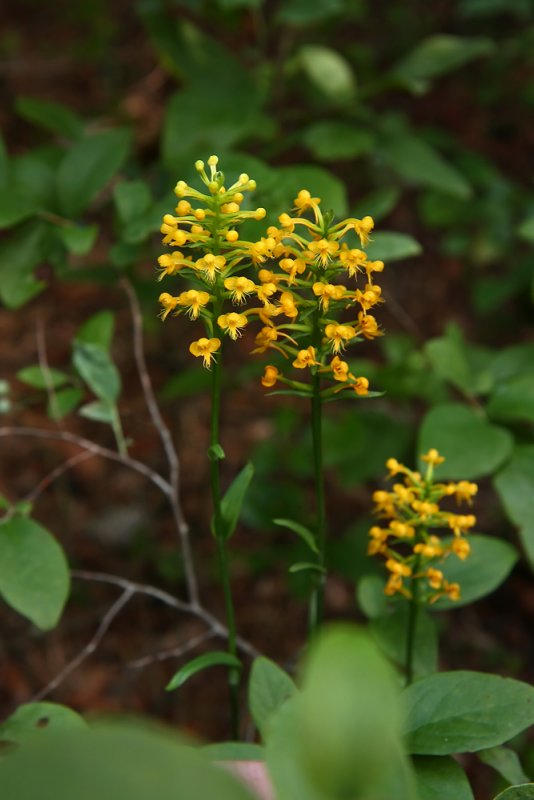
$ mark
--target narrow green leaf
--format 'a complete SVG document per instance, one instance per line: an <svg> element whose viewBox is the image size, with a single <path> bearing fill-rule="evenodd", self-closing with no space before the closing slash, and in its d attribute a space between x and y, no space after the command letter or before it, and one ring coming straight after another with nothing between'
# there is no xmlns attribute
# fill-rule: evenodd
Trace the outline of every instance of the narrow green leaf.
<svg viewBox="0 0 534 800"><path fill-rule="evenodd" d="M254 466L249 462L236 477L226 492L221 503L222 531L218 533L227 541L233 534L236 528L246 493L254 472Z"/></svg>
<svg viewBox="0 0 534 800"><path fill-rule="evenodd" d="M477 58L491 53L496 48L492 41L484 37L461 37L439 34L427 38L421 42L393 68L393 75L409 88L416 91L425 89L430 80L452 71Z"/></svg>
<svg viewBox="0 0 534 800"><path fill-rule="evenodd" d="M203 670L213 666L227 666L233 668L241 669L242 665L239 659L227 652L219 651L214 651L200 656L187 663L176 672L166 687L166 691L171 691L180 687L190 678L194 675Z"/></svg>
<svg viewBox="0 0 534 800"><path fill-rule="evenodd" d="M409 752L424 755L447 755L463 752L474 752L502 744L534 723L534 687L512 679L484 673L465 671L454 671L435 674L417 681L403 692L403 698L407 713L405 720L405 730Z"/></svg>
<svg viewBox="0 0 534 800"><path fill-rule="evenodd" d="M299 523L292 520L282 518L273 519L274 524L287 528L299 536L315 554L320 553L313 533L307 528Z"/></svg>
<svg viewBox="0 0 534 800"><path fill-rule="evenodd" d="M64 213L76 217L86 208L97 193L102 189L121 167L128 154L131 137L129 130L119 129L85 136L77 141L66 154L60 165L57 176L57 189L61 208Z"/></svg>
<svg viewBox="0 0 534 800"><path fill-rule="evenodd" d="M56 392L48 400L47 409L47 413L50 418L57 421L63 418L73 411L78 406L82 399L83 395L83 391L76 387L67 387Z"/></svg>
<svg viewBox="0 0 534 800"><path fill-rule="evenodd" d="M468 780L462 767L452 757L424 756L416 756L413 760L417 782L418 800L475 800Z"/></svg>
<svg viewBox="0 0 534 800"><path fill-rule="evenodd" d="M388 231L379 231L372 236L372 240L366 248L366 251L369 257L374 260L382 260L386 262L391 262L421 255L423 251L421 245L412 237L406 234Z"/></svg>
<svg viewBox="0 0 534 800"><path fill-rule="evenodd" d="M491 767L495 770L510 784L523 784L528 782L529 778L524 772L517 753L513 750L509 748L501 746L487 749L478 752L478 758L485 764Z"/></svg>
<svg viewBox="0 0 534 800"><path fill-rule="evenodd" d="M20 744L33 737L46 735L49 731L74 730L85 729L87 725L82 717L70 708L59 704L48 702L36 702L21 705L5 722L0 725L0 740Z"/></svg>
<svg viewBox="0 0 534 800"><path fill-rule="evenodd" d="M435 447L447 460L436 468L436 472L440 479L472 479L491 474L512 454L513 440L508 430L489 424L479 412L463 404L444 404L433 407L425 417L420 429L418 445L418 452L422 454Z"/></svg>
<svg viewBox="0 0 534 800"><path fill-rule="evenodd" d="M298 562L291 565L288 570L291 573L296 573L304 571L312 571L317 572L322 574L326 574L326 569L322 566L318 564L310 562Z"/></svg>
<svg viewBox="0 0 534 800"><path fill-rule="evenodd" d="M17 379L33 388L46 390L48 387L57 388L62 386L70 380L69 376L65 373L59 370L50 367L45 371L38 365L33 365L22 369L16 374Z"/></svg>
<svg viewBox="0 0 534 800"><path fill-rule="evenodd" d="M83 121L66 106L61 104L24 96L16 99L15 107L18 114L28 121L65 138L72 139L78 139L83 131Z"/></svg>
<svg viewBox="0 0 534 800"><path fill-rule="evenodd" d="M510 787L497 795L493 800L534 800L534 783L527 783Z"/></svg>
<svg viewBox="0 0 534 800"><path fill-rule="evenodd" d="M387 141L382 151L383 157L398 174L409 183L421 186L428 186L457 197L467 199L473 194L471 188L461 173L446 161L441 154L425 141L417 136L409 134L403 134Z"/></svg>
<svg viewBox="0 0 534 800"><path fill-rule="evenodd" d="M68 566L62 549L54 537L45 529L29 518L22 516L16 516L0 524L0 593L8 604L43 630L52 629L57 623L68 596L70 583Z"/></svg>
<svg viewBox="0 0 534 800"><path fill-rule="evenodd" d="M113 407L106 403L98 401L94 401L81 407L78 413L85 418L96 421L112 425L114 419L114 414Z"/></svg>
<svg viewBox="0 0 534 800"><path fill-rule="evenodd" d="M297 692L297 688L289 675L272 661L264 657L254 659L250 676L248 688L248 699L249 709L255 724L264 740L268 731L269 721L272 716L280 707L284 703Z"/></svg>
<svg viewBox="0 0 534 800"><path fill-rule="evenodd" d="M70 226L59 226L57 229L57 234L67 249L72 253L76 255L85 255L90 252L96 240L99 229L97 225L88 225L84 226L76 225Z"/></svg>
<svg viewBox="0 0 534 800"><path fill-rule="evenodd" d="M112 361L108 351L96 344L88 343L75 340L73 344L73 363L78 373L98 398L108 404L115 404L119 396L121 385L120 376L116 367Z"/></svg>
<svg viewBox="0 0 534 800"><path fill-rule="evenodd" d="M114 330L114 314L110 311L105 310L96 313L87 320L78 330L75 337L78 342L97 345L106 350L109 350L113 336Z"/></svg>

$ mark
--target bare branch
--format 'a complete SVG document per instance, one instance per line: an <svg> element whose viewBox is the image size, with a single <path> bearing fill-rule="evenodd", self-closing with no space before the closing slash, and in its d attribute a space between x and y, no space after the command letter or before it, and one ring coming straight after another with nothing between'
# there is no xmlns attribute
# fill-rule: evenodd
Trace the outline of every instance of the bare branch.
<svg viewBox="0 0 534 800"><path fill-rule="evenodd" d="M45 476L25 497L23 501L33 504L41 493L47 489L52 483L75 466L95 456L95 454L84 450L65 461Z"/></svg>
<svg viewBox="0 0 534 800"><path fill-rule="evenodd" d="M134 588L126 588L116 601L112 605L102 619L94 635L86 645L72 660L68 662L58 674L42 689L31 698L31 702L37 702L48 696L51 692L58 688L88 657L94 653L113 622L122 609L135 593Z"/></svg>
<svg viewBox="0 0 534 800"><path fill-rule="evenodd" d="M83 449L93 454L122 464L141 474L157 486L167 497L172 498L172 489L170 483L159 474L143 463L127 455L123 455L113 450L101 446L90 440L67 431L54 430L26 427L13 427L7 426L0 428L0 438L15 437L21 437L43 439L53 439L67 442Z"/></svg>
<svg viewBox="0 0 534 800"><path fill-rule="evenodd" d="M173 658L180 658L204 642L215 636L215 632L210 630L191 639L187 642L180 646L163 651L150 655L145 656L130 662L126 666L132 669L141 669L152 664Z"/></svg>

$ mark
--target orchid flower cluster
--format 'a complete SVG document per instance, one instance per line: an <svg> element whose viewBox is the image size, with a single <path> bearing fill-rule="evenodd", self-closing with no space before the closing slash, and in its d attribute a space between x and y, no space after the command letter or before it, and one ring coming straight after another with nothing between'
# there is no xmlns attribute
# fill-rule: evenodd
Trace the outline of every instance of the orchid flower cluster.
<svg viewBox="0 0 534 800"><path fill-rule="evenodd" d="M163 243L175 249L159 257L160 279L179 274L190 281L190 287L176 295L164 291L159 297L162 319L185 312L193 320L203 320L206 335L190 344L189 350L209 369L221 344L221 335L227 335L234 340L241 335L252 317L257 317L263 325L256 337L253 353L278 352L298 370L311 369L313 376L332 378L334 385L322 391L324 397L348 387L358 396L370 394L368 378L353 375L342 354L348 344L381 335L376 318L369 312L382 301L380 286L373 282L374 273L383 272L383 261L371 261L362 249L349 246L344 240L352 231L364 247L375 224L371 217L349 218L334 225L332 213L322 213L319 199L303 188L295 200L294 216L284 213L279 218L279 227L271 226L258 241L241 240L237 227L248 219L262 220L266 210L241 211L244 193L255 189L256 183L243 173L229 189L224 186L224 174L217 170L218 157L208 158L209 175L202 160L194 164L208 191L200 192L180 180L175 187L178 202L174 214L165 214L161 228ZM267 365L261 383L270 389L279 381L304 394L312 394L308 384L285 376L277 366ZM367 277L362 289L347 284L362 274ZM303 215L308 211L313 213L313 221ZM249 272L251 265L257 270L252 276Z"/></svg>
<svg viewBox="0 0 534 800"><path fill-rule="evenodd" d="M445 460L435 449L430 449L428 453L420 458L428 464L425 475L409 469L395 459L389 459L386 464L390 477L403 476L403 482L394 483L391 492L380 490L374 492L375 514L382 520L387 521L387 527L373 525L369 531L368 555L382 555L389 577L384 592L390 596L398 593L422 603L433 603L444 596L457 601L460 597L460 587L458 583L449 583L439 567L451 553L463 561L470 555L470 546L467 535L476 522L474 514L458 514L441 509L439 504L444 498L454 497L457 503L472 504L472 499L479 489L476 484L463 480L456 483L438 483L434 481L433 468ZM451 540L441 538L435 534L438 529L444 529L453 536ZM409 589L404 583L409 580Z"/></svg>

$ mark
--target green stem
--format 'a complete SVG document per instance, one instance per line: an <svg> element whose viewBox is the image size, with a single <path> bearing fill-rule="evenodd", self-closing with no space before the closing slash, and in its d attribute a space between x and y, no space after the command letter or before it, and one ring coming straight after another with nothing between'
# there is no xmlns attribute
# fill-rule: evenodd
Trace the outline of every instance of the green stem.
<svg viewBox="0 0 534 800"><path fill-rule="evenodd" d="M317 561L318 565L323 568L325 564L325 550L327 531L325 493L323 463L322 407L321 386L321 378L319 372L315 370L312 387L313 391L311 401L313 457L316 506L316 543L318 548ZM320 573L310 599L309 618L309 630L311 639L316 635L323 621L324 607L324 574ZM314 336L316 348L320 341L320 330L316 320Z"/></svg>
<svg viewBox="0 0 534 800"><path fill-rule="evenodd" d="M415 647L415 638L419 605L419 578L411 578L411 598L409 602L409 607L406 634L405 671L406 686L408 686L413 682L414 674L413 664ZM419 567L419 559L414 566L414 573L417 574Z"/></svg>
<svg viewBox="0 0 534 800"><path fill-rule="evenodd" d="M228 652L237 658L237 641L236 622L232 594L227 550L222 521L220 477L220 459L211 457L210 462L210 473L214 520L214 534L216 539L219 569L219 573L224 595L227 625L228 629ZM220 349L212 366L212 384L210 442L210 447L219 444L221 389L221 363L222 353ZM228 679L230 695L231 721L232 738L237 739L239 735L238 728L239 715L238 694L240 670L229 668Z"/></svg>
<svg viewBox="0 0 534 800"><path fill-rule="evenodd" d="M122 427L121 419L116 406L112 406L112 420L111 425L116 442L118 451L121 456L127 456L128 454L126 441Z"/></svg>

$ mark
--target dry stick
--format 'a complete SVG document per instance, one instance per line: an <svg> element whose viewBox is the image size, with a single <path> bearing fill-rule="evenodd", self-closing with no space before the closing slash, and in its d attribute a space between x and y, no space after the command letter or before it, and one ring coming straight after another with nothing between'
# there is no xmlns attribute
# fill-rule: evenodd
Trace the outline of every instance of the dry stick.
<svg viewBox="0 0 534 800"><path fill-rule="evenodd" d="M97 454L82 450L52 470L23 498L23 502L29 503L33 505L40 494L48 488L52 483L78 464L94 457Z"/></svg>
<svg viewBox="0 0 534 800"><path fill-rule="evenodd" d="M37 702L41 700L61 685L67 677L85 661L88 657L94 653L106 633L114 620L122 609L136 592L130 588L126 588L123 592L107 611L93 636L87 644L72 660L68 662L58 674L43 688L32 697L30 702Z"/></svg>
<svg viewBox="0 0 534 800"><path fill-rule="evenodd" d="M179 497L179 459L173 441L171 433L162 416L158 405L146 363L143 339L143 321L142 314L137 296L131 284L127 279L122 279L121 284L128 298L132 318L134 355L138 373L148 411L154 426L158 431L169 465L169 482L171 491L168 495L169 500L180 539L186 584L190 601L194 605L199 605L199 594L189 535L189 528L183 513Z"/></svg>
<svg viewBox="0 0 534 800"><path fill-rule="evenodd" d="M202 643L215 636L214 631L207 631L190 640L181 646L158 652L154 654L145 656L130 662L126 666L131 669L142 669L147 666L172 658L178 658L182 657Z"/></svg>

